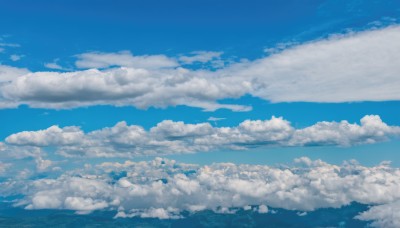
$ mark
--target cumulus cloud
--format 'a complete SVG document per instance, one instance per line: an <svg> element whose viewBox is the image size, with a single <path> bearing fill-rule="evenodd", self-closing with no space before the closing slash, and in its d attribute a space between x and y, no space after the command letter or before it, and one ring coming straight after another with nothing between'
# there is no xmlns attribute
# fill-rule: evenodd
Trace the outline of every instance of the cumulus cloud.
<svg viewBox="0 0 400 228"><path fill-rule="evenodd" d="M6 82L11 81L21 76L26 74L30 72L26 69L22 68L11 67L13 66L0 65L0 85Z"/></svg>
<svg viewBox="0 0 400 228"><path fill-rule="evenodd" d="M12 82L2 86L1 91L5 99L13 101L17 103L24 103L24 100L29 100L30 106L35 107L58 108L67 108L83 106L88 106L96 104L107 104L120 106L129 105L144 109L152 106L157 107L164 107L180 105L186 105L194 107L199 107L209 110L214 110L220 108L226 108L238 111L248 111L249 107L239 105L219 104L214 101L224 98L226 94L231 94L232 97L240 97L242 88L246 86L246 82L242 82L232 87L223 82L219 83L208 81L207 79L197 77L188 70L182 68L176 69L164 69L155 72L147 69L119 68L104 71L93 69L82 71L64 73L52 72L40 72L27 74L17 78Z"/></svg>
<svg viewBox="0 0 400 228"><path fill-rule="evenodd" d="M131 52L127 51L121 51L116 53L109 53L95 52L85 53L77 55L78 59L75 64L78 68L106 68L112 66L117 66L137 68L153 69L175 67L179 65L175 60L164 55L151 55L137 56L133 56Z"/></svg>
<svg viewBox="0 0 400 228"><path fill-rule="evenodd" d="M126 51L114 53L93 52L77 55L78 60L75 65L79 68L100 68L63 73L53 72L38 72L26 74L15 78L7 76L7 80L12 80L0 86L0 92L3 102L13 103L14 105L25 104L35 107L56 108L69 108L105 104L119 106L132 106L143 109L150 107L163 107L182 105L201 108L207 111L223 108L231 109L235 111L250 111L250 107L232 104L222 104L217 101L229 98L239 98L247 94L274 102L294 102L298 101L317 102L379 101L388 100L399 100L400 83L398 75L400 68L398 63L400 44L400 27L396 25L384 28L333 36L328 38L290 46L268 56L252 61L234 63L216 70L200 69L196 70L182 68L178 63L202 63L219 58L220 52L197 52L190 56L182 56L176 59L162 55L151 55L135 56Z"/></svg>
<svg viewBox="0 0 400 228"><path fill-rule="evenodd" d="M36 167L37 171L41 172L46 171L51 165L52 167L53 162L50 160L43 159L42 157L38 157L38 159L37 157L35 161L36 163Z"/></svg>
<svg viewBox="0 0 400 228"><path fill-rule="evenodd" d="M58 146L63 145L74 144L79 143L84 134L79 128L74 126L62 128L54 125L45 130L33 131L25 131L14 134L7 137L6 142L10 144L16 145L35 146Z"/></svg>
<svg viewBox="0 0 400 228"><path fill-rule="evenodd" d="M242 150L259 146L324 146L328 145L339 146L348 146L381 142L400 135L400 126L389 126L381 120L379 116L373 115L367 115L361 119L359 124L346 121L336 122L319 122L306 128L296 129L289 122L281 117L273 117L268 120L245 120L237 126L229 127L214 127L209 123L188 124L178 121L165 120L148 130L136 125L129 125L125 122L120 122L113 126L85 133L76 126L61 128L57 126L52 126L45 130L20 132L8 136L5 140L6 144L11 150L16 147L38 147L44 149L48 147L56 148L59 153L65 156L116 157L128 157L142 155L150 155L199 152L229 149Z"/></svg>
<svg viewBox="0 0 400 228"><path fill-rule="evenodd" d="M398 225L397 217L390 213L398 212L398 204L391 203L400 199L400 170L383 163L374 167L365 167L353 162L346 162L341 165L332 165L319 160L314 160L304 157L296 160L293 166L280 168L261 165L238 165L230 163L219 163L203 166L181 163L166 159L159 158L149 161L116 163L108 162L98 165L92 169L79 169L68 172L54 179L45 178L21 182L13 181L1 183L0 195L21 194L25 196L15 204L30 209L64 209L75 210L82 214L89 213L95 210L114 210L117 217L170 218L181 218L184 211L193 212L204 210L213 210L219 213L235 213L240 207L246 210L253 209L260 213L270 213L268 207L302 211L311 211L321 208L337 208L355 202L363 204L374 205L370 210L359 215L358 219L373 219L383 223L375 224L385 227Z"/></svg>
<svg viewBox="0 0 400 228"><path fill-rule="evenodd" d="M373 221L371 225L375 227L395 228L400 227L400 200L394 202L386 204L376 206L372 206L368 211L362 213L355 218L366 221Z"/></svg>

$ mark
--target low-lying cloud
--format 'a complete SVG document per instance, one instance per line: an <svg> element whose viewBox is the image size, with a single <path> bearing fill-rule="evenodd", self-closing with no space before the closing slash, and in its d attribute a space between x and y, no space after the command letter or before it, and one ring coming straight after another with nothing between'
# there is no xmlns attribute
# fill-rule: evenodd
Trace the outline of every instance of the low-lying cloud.
<svg viewBox="0 0 400 228"><path fill-rule="evenodd" d="M129 125L125 122L120 122L113 126L85 133L79 127L73 126L66 127L52 126L46 129L37 131L24 131L10 135L5 139L4 150L8 150L11 155L16 148L35 148L44 149L48 147L55 148L58 153L67 157L76 156L101 157L128 157L144 155L159 155L201 152L223 150L245 150L256 147L278 146L282 147L299 146L349 146L381 142L400 136L400 127L387 125L376 115L367 115L361 119L359 124L346 121L336 122L330 122L322 121L308 127L296 129L286 120L281 117L273 117L268 120L245 120L237 126L229 127L215 127L208 123L188 124L178 121L165 120L148 130L138 125Z"/></svg>
<svg viewBox="0 0 400 228"><path fill-rule="evenodd" d="M151 161L115 163L107 162L94 167L88 166L84 168L66 172L57 178L43 178L35 180L7 181L1 183L0 195L4 196L20 194L25 196L14 204L29 209L63 209L74 210L82 215L97 210L114 210L117 217L135 217L169 219L181 218L184 211L193 212L204 210L211 210L221 213L235 213L236 208L252 209L261 213L269 213L268 207L281 208L290 210L311 211L321 208L339 208L352 202L373 205L370 209L355 218L365 220L376 220L374 225L384 227L399 227L398 216L393 216L397 212L398 204L393 202L400 200L400 169L391 168L386 162L374 167L364 167L354 161L346 162L341 165L332 165L319 160L313 161L305 157L296 159L293 166L272 167L261 165L238 165L230 163L219 163L203 166L180 163L167 159L157 158Z"/></svg>

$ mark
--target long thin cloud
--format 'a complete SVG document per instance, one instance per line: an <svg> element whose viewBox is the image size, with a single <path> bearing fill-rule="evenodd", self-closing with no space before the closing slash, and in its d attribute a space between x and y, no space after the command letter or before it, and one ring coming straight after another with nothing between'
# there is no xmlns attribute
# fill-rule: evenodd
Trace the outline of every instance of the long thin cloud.
<svg viewBox="0 0 400 228"><path fill-rule="evenodd" d="M59 154L69 157L74 156L103 157L128 157L146 155L160 155L214 151L227 149L234 150L245 150L255 147L279 146L283 147L294 146L349 146L382 142L400 136L400 126L389 126L381 120L379 116L373 115L367 115L361 119L359 124L346 121L336 122L319 122L306 128L296 129L289 122L281 117L273 117L268 120L247 120L234 127L213 127L209 123L189 124L167 120L161 122L149 130L137 125L129 125L125 122L119 122L114 126L85 133L78 127L74 126L64 127L52 126L46 129L37 131L26 131L13 134L6 138L3 150L7 150L11 156L14 152L18 155L25 151L35 151L31 148L41 149L55 148Z"/></svg>
<svg viewBox="0 0 400 228"><path fill-rule="evenodd" d="M128 52L108 53L94 52L77 55L76 66L84 68L90 67L102 69L92 69L65 73L55 72L36 72L20 75L16 77L1 76L0 81L7 81L0 85L0 107L7 107L25 104L34 107L53 108L58 109L97 105L132 106L143 109L151 107L165 107L183 105L202 108L207 111L223 108L231 109L235 111L250 111L251 107L234 104L222 104L217 101L229 98L238 98L247 94L274 102L294 102L298 101L315 102L385 101L390 100L400 100L400 66L399 62L400 56L400 26L391 26L386 28L333 36L326 39L309 42L292 47L266 57L252 61L235 63L217 70L192 70L181 67L178 59L162 55L142 56L135 56ZM3 69L11 72L16 70L3 67ZM209 62L210 58L205 58L201 60ZM114 66L118 68L106 68Z"/></svg>

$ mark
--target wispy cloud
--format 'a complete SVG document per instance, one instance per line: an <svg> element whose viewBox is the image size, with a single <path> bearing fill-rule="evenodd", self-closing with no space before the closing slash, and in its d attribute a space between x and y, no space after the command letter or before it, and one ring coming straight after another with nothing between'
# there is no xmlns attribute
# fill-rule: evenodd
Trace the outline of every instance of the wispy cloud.
<svg viewBox="0 0 400 228"><path fill-rule="evenodd" d="M16 61L18 61L22 58L26 56L22 55L20 55L14 54L10 56L10 59L15 62Z"/></svg>
<svg viewBox="0 0 400 228"><path fill-rule="evenodd" d="M192 64L197 62L201 63L205 63L213 61L219 60L223 52L203 51L193 51L195 52L191 52L190 55L183 55L179 57L179 61L185 64Z"/></svg>

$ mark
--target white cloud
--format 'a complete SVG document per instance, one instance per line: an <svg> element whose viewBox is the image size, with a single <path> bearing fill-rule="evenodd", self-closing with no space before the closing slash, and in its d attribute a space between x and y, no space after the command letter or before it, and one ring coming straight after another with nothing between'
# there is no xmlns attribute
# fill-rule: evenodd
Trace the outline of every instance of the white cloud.
<svg viewBox="0 0 400 228"><path fill-rule="evenodd" d="M196 51L189 53L192 55L188 56L180 56L178 60L185 64L192 64L197 62L201 63L205 63L209 62L213 60L218 60L223 53L224 52L201 51Z"/></svg>
<svg viewBox="0 0 400 228"><path fill-rule="evenodd" d="M10 82L0 85L3 106L26 104L35 107L54 108L58 109L105 104L120 106L132 106L143 109L154 107L164 108L170 106L185 105L211 111L221 108L227 108L236 111L247 111L252 108L243 105L221 104L217 101L229 98L238 98L246 94L274 102L292 102L296 101L317 102L379 101L388 100L400 100L400 80L397 76L400 71L400 64L398 64L400 44L400 26L391 26L385 28L333 36L329 38L292 46L272 55L260 59L232 64L218 70L191 70L181 68L175 59L162 55L133 56L130 52L106 53L96 52L77 55L76 66L80 68L102 68L103 70L93 69L66 73L50 72L36 72L17 77ZM188 58L185 62L204 62L219 55L206 52ZM108 69L111 65L122 67Z"/></svg>
<svg viewBox="0 0 400 228"><path fill-rule="evenodd" d="M20 47L20 45L15 43L8 43L0 42L0 47Z"/></svg>
<svg viewBox="0 0 400 228"><path fill-rule="evenodd" d="M19 132L11 135L5 139L6 145L11 152L17 148L38 147L44 149L48 147L56 148L59 153L66 156L113 157L128 157L144 155L151 155L200 152L225 149L242 150L262 146L324 146L328 145L341 146L348 146L381 142L400 135L400 126L389 126L381 120L379 116L370 115L362 118L359 124L344 121L338 122L319 122L311 126L300 129L293 128L290 123L282 118L273 117L268 120L247 120L234 127L213 127L208 123L188 124L166 120L159 123L148 131L138 125L129 125L125 122L119 122L115 126L85 133L76 126L60 128L56 125L44 130Z"/></svg>
<svg viewBox="0 0 400 228"><path fill-rule="evenodd" d="M45 63L44 65L46 68L58 70L63 70L64 68L56 62L58 61L56 60L53 62L49 63Z"/></svg>
<svg viewBox="0 0 400 228"><path fill-rule="evenodd" d="M203 108L207 110L214 110L220 108L227 108L238 111L248 111L248 107L239 105L219 104L214 101L223 98L228 94L234 97L240 97L242 89L248 85L244 82L240 83L233 87L223 82L211 82L204 78L200 78L190 74L194 73L182 68L176 69L166 69L154 71L144 69L122 68L118 68L104 71L94 69L82 71L64 73L52 72L40 72L28 74L17 78L10 83L2 86L1 91L4 98L17 103L25 103L26 100L33 107L58 108L67 108L100 104L108 104L120 106L129 105L144 109L152 106L165 108L169 106L184 105Z"/></svg>
<svg viewBox="0 0 400 228"><path fill-rule="evenodd" d="M14 159L33 158L38 158L43 156L44 154L42 148L35 146L29 146L11 145L0 142L0 158L10 158Z"/></svg>
<svg viewBox="0 0 400 228"><path fill-rule="evenodd" d="M16 145L33 146L59 146L79 143L84 135L82 131L77 127L72 126L70 127L60 128L57 126L52 126L45 130L33 131L26 131L11 135L7 137L6 142L10 144Z"/></svg>
<svg viewBox="0 0 400 228"><path fill-rule="evenodd" d="M130 67L137 68L153 69L162 68L166 68L175 67L179 65L175 60L164 55L152 55L134 56L128 51L121 51L116 53L107 53L97 52L85 53L77 55L78 59L75 64L78 68L106 68L112 66Z"/></svg>
<svg viewBox="0 0 400 228"><path fill-rule="evenodd" d="M194 212L209 209L219 213L235 213L240 207L248 210L252 208L260 213L267 213L269 207L303 211L311 211L321 208L338 208L353 202L375 206L355 218L366 220L376 220L375 226L388 227L398 225L398 203L391 203L400 200L400 170L384 164L373 167L365 167L353 162L346 162L341 165L332 165L319 160L313 161L304 157L296 160L295 166L278 168L261 165L237 165L229 163L218 163L202 166L180 163L170 160L158 158L151 161L116 163L107 162L90 169L79 169L65 173L58 178L1 182L0 195L21 194L26 196L15 203L28 209L66 209L75 210L82 214L104 209L116 211L116 217L131 217L180 218L183 211ZM114 177L111 173L123 173L127 176Z"/></svg>
<svg viewBox="0 0 400 228"><path fill-rule="evenodd" d="M0 175L3 175L8 169L8 168L12 166L12 164L8 163L6 163L0 162Z"/></svg>
<svg viewBox="0 0 400 228"><path fill-rule="evenodd" d="M258 87L251 92L252 95L276 102L297 101L326 102L360 101L365 100L377 101L382 100L399 100L400 97L396 93L400 88L400 82L396 76L400 69L400 65L396 61L399 49L400 29L399 25L379 30L369 31L340 36L296 46L269 57L245 64L226 69L232 75L236 73L236 77L245 77L251 75L257 82Z"/></svg>
<svg viewBox="0 0 400 228"><path fill-rule="evenodd" d="M50 160L43 159L42 157L38 157L38 159L37 157L35 161L36 163L36 167L37 171L41 172L46 171L49 167L53 165L53 162Z"/></svg>
<svg viewBox="0 0 400 228"><path fill-rule="evenodd" d="M2 65L0 65L0 84L6 82L14 80L20 76L21 76L26 74L30 72L27 69L23 68L18 68L10 66Z"/></svg>
<svg viewBox="0 0 400 228"><path fill-rule="evenodd" d="M267 206L262 204L262 206L261 204L258 208L258 212L262 214L264 213L268 213L268 207Z"/></svg>
<svg viewBox="0 0 400 228"><path fill-rule="evenodd" d="M368 211L364 212L357 216L355 217L358 219L366 221L370 221L373 220L372 224L370 224L374 227L376 227L395 228L400 227L400 200L394 202L386 204L376 206L372 206Z"/></svg>
<svg viewBox="0 0 400 228"><path fill-rule="evenodd" d="M213 122L225 120L227 118L215 117L210 117L206 120L210 121L214 121Z"/></svg>
<svg viewBox="0 0 400 228"><path fill-rule="evenodd" d="M23 55L18 55L14 54L10 56L10 59L13 61L18 61L23 57L25 56Z"/></svg>

